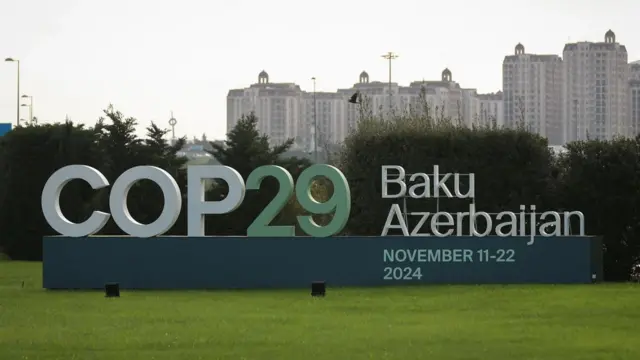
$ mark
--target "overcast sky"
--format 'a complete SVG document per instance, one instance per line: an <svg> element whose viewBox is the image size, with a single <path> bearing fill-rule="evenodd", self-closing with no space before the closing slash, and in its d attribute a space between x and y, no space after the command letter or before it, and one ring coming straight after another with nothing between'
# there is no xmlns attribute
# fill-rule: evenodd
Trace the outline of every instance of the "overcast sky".
<svg viewBox="0 0 640 360"><path fill-rule="evenodd" d="M153 120L166 128L172 109L178 121L177 134L191 136L206 132L209 138L223 138L226 131L226 96L229 89L245 87L257 81L257 74L264 69L269 73L271 82L295 82L304 89L311 90L311 77L317 77L317 91L330 91L351 86L365 69L373 80L387 81L387 63L380 56L390 50L401 56L393 63L393 80L403 84L418 80L438 79L445 66L452 71L454 80L467 88L476 88L483 93L501 89L501 61L521 41L529 53L560 54L567 41L602 41L607 30L612 29L621 43L627 46L630 61L640 59L640 0L493 0L477 1L467 0L427 1L423 0L365 1L236 0L232 1L193 0L168 1L126 0L3 0L0 7L0 56L21 59L21 92L34 97L34 113L42 121L62 121L67 113L72 120L93 124L110 102L126 115L136 117L143 127ZM16 65L3 62L0 66L0 122L14 122L16 105ZM21 117L28 118L28 110Z"/></svg>

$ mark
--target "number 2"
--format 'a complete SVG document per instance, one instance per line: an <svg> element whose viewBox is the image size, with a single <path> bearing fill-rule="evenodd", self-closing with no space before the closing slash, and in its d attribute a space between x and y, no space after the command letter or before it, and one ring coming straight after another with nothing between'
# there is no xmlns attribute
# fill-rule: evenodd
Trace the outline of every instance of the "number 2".
<svg viewBox="0 0 640 360"><path fill-rule="evenodd" d="M253 171L246 180L246 188L249 190L259 190L261 183L266 177L271 176L275 178L279 184L279 190L272 200L254 220L247 229L247 236L276 237L291 237L295 235L295 227L290 225L280 226L268 226L271 222L286 205L293 193L294 188L294 184L292 176L287 170L280 166L261 166Z"/></svg>
<svg viewBox="0 0 640 360"><path fill-rule="evenodd" d="M351 204L350 191L347 181L341 171L331 165L321 164L315 164L306 169L301 173L295 186L296 199L302 208L312 214L297 217L299 225L307 235L317 237L326 237L331 236L339 232L345 227L349 217ZM266 165L258 168L251 173L247 179L246 186L247 190L258 190L263 179L269 176L276 178L280 187L278 192L274 198L256 218L247 229L247 236L254 237L288 237L295 236L295 229L294 225L278 226L270 226L269 224L286 205L294 191L294 184L293 179L288 171L282 167L273 165ZM311 193L311 187L314 179L323 176L330 180L333 186L333 194L326 202L320 203L316 201ZM320 226L313 220L312 215L328 214L334 212L331 222L325 226Z"/></svg>
<svg viewBox="0 0 640 360"><path fill-rule="evenodd" d="M515 258L514 260L513 258L515 254L515 251L511 249L506 250L500 249L498 249L497 252L498 258L497 256L496 262L515 262Z"/></svg>

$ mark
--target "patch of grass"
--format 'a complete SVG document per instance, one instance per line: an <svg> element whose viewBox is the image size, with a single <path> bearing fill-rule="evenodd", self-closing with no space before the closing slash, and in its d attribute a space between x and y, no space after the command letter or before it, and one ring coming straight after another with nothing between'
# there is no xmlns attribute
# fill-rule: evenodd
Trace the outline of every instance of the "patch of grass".
<svg viewBox="0 0 640 360"><path fill-rule="evenodd" d="M640 321L640 286L628 284L572 286L439 286L362 289L329 289L325 299L312 299L307 290L265 291L124 291L120 299L105 299L101 292L84 292L48 291L41 289L41 265L36 263L2 262L0 266L0 359L146 359L171 360L218 359L305 360L320 359L343 360L372 359L477 359L481 360L518 359L640 359L639 325Z"/></svg>

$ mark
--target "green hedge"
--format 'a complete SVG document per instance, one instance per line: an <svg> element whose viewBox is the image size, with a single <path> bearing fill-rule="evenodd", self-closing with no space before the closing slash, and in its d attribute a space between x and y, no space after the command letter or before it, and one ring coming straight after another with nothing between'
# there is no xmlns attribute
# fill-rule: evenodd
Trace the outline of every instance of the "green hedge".
<svg viewBox="0 0 640 360"><path fill-rule="evenodd" d="M522 130L512 130L489 128L477 128L471 129L454 126L427 126L411 121L376 122L372 121L363 123L360 131L351 134L345 144L341 166L351 186L352 198L352 213L347 231L354 234L367 235L379 235L391 205L403 199L382 199L381 169L383 165L400 165L409 173L432 173L434 165L438 165L441 172L466 174L475 173L475 201L477 209L485 212L519 211L519 205L535 205L540 209L554 210L554 196L550 192L553 180L551 155L545 139ZM439 203L434 199L407 199L408 211L424 211L435 212L438 207L441 211L454 212L468 210L470 201L465 199L440 199ZM460 178L466 183L460 188L464 193L468 187L465 176ZM453 181L449 180L449 188L453 191Z"/></svg>

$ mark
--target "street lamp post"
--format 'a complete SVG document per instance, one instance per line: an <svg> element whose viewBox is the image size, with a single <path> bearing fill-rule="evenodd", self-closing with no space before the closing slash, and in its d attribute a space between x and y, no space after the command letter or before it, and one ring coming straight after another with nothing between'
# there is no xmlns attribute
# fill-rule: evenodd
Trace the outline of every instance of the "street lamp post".
<svg viewBox="0 0 640 360"><path fill-rule="evenodd" d="M312 76L313 86L313 118L314 140L314 154L315 162L318 163L318 158L317 137L318 128L317 125L317 114L316 109L317 105L316 98L316 78Z"/></svg>
<svg viewBox="0 0 640 360"><path fill-rule="evenodd" d="M17 96L16 121L16 126L20 126L20 61L17 59L11 58L7 58L6 57L5 62L15 62L17 65Z"/></svg>
<svg viewBox="0 0 640 360"><path fill-rule="evenodd" d="M392 53L394 52L389 52L386 54L381 56L389 61L389 83L388 85L389 87L389 116L391 116L392 110L392 60L397 59L399 55Z"/></svg>
<svg viewBox="0 0 640 360"><path fill-rule="evenodd" d="M177 123L177 119L175 119L173 115L173 111L171 111L171 117L168 122L171 127L172 135L171 141L171 145L175 145L176 141L177 142L175 134L175 127Z"/></svg>
<svg viewBox="0 0 640 360"><path fill-rule="evenodd" d="M23 94L21 97L25 99L29 99L29 104L22 104L22 106L25 106L29 108L29 122L32 123L33 123L34 119L33 114L33 105L34 107L33 100L33 96L25 95Z"/></svg>

